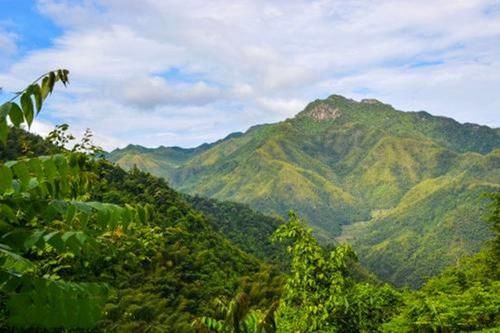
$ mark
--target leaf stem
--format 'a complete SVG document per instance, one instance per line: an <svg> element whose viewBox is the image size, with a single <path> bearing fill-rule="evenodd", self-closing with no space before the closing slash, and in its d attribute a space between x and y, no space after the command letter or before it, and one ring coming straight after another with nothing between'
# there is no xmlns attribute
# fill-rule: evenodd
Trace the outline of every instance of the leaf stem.
<svg viewBox="0 0 500 333"><path fill-rule="evenodd" d="M19 92L16 92L14 96L9 100L5 103L9 103L13 101L20 96L32 85L36 83L52 72L50 71L41 75L36 79L29 85L23 90Z"/></svg>

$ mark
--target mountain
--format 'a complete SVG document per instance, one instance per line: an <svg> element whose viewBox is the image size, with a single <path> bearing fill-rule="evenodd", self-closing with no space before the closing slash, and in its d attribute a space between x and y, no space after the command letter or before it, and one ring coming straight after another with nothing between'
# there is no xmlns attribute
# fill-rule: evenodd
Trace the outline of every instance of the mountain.
<svg viewBox="0 0 500 333"><path fill-rule="evenodd" d="M384 278L397 284L421 285L425 278L436 274L462 256L476 252L491 234L486 224L480 220L483 204L482 193L500 190L500 130L474 124L461 124L450 118L432 116L426 112L400 112L389 105L373 99L358 102L335 94L326 99L314 101L295 117L278 123L254 126L244 133L236 133L217 142L190 149L160 147L155 149L131 146L111 152L107 157L125 168L137 167L166 178L174 188L187 193L244 203L257 210L284 216L290 208L305 217L314 228L317 236L326 241L334 239L351 243L364 264Z"/></svg>

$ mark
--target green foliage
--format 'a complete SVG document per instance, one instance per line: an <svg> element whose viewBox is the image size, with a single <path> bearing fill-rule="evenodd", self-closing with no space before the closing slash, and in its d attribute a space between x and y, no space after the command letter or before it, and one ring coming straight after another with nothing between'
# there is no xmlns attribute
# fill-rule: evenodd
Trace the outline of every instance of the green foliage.
<svg viewBox="0 0 500 333"><path fill-rule="evenodd" d="M276 333L275 313L278 303L275 303L265 312L250 309L250 303L248 295L244 293L240 293L232 300L228 304L220 299L216 300L218 310L218 314L222 319L218 320L214 318L206 317L197 318L192 324L196 331L200 333L207 333L211 332L222 333Z"/></svg>
<svg viewBox="0 0 500 333"><path fill-rule="evenodd" d="M57 147L61 149L62 149L70 142L76 138L72 135L73 134L68 133L69 125L67 124L63 124L59 125L55 125L57 126L48 134L46 139L51 143Z"/></svg>
<svg viewBox="0 0 500 333"><path fill-rule="evenodd" d="M222 201L196 196L190 196L186 195L186 201L192 205L195 209L205 214L210 219L213 224L214 228L244 251L259 258L280 266L285 270L288 265L288 258L284 247L271 242L271 236L274 232L283 222L280 218L267 216L251 209L246 205L226 201Z"/></svg>
<svg viewBox="0 0 500 333"><path fill-rule="evenodd" d="M65 85L69 83L68 78L69 71L65 69L58 70L49 72L41 76L21 92L17 93L10 101L0 105L0 143L4 145L7 143L8 131L8 119L14 127L18 128L25 123L30 128L35 115L40 112L42 105L46 98L53 90L54 86L57 81L61 81ZM16 98L20 98L20 105L14 102Z"/></svg>
<svg viewBox="0 0 500 333"><path fill-rule="evenodd" d="M9 130L9 134L7 140L7 144L0 149L0 162L4 162L17 159L20 157L24 157L45 156L62 152L56 146L52 145L39 136L25 131L24 130L11 127Z"/></svg>
<svg viewBox="0 0 500 333"><path fill-rule="evenodd" d="M292 257L291 271L284 288L282 301L278 313L278 325L281 331L286 332L298 331L303 332L374 332L379 330L381 324L391 316L399 301L399 296L397 292L388 286L378 287L363 283L356 283L351 274L351 267L356 259L355 255L348 246L340 245L329 251L319 246L310 229L307 229L295 214L291 212L289 222L279 227L273 237L278 241L292 241L288 249Z"/></svg>
<svg viewBox="0 0 500 333"><path fill-rule="evenodd" d="M136 169L126 172L105 161L98 161L98 179L102 179L93 195L94 200L113 202L121 205L129 203L153 205L155 223L160 229L156 232L162 241L161 246L147 270L138 270L132 275L119 273L117 282L120 286L120 290L111 304L107 306L109 314L102 323L103 328L115 330L134 331L144 331L155 329L160 331L189 332L193 330L191 323L194 317L216 315L211 301L217 297L228 297L241 290L248 294L252 305L267 307L279 296L281 285L281 276L277 269L263 264L253 257L243 252L213 230L210 221L191 207L182 196L170 188L163 179L157 178ZM144 320L130 314L147 312L150 319Z"/></svg>
<svg viewBox="0 0 500 333"><path fill-rule="evenodd" d="M392 281L401 286L406 284L415 287L422 285L425 280L439 273L443 268L456 263L460 258L479 251L484 241L492 237L491 227L480 218L485 209L488 201L482 194L495 188L487 184L470 185L466 174L456 178L441 177L431 182L425 182L409 192L395 208L381 211L369 222L356 224L346 231L354 247L360 254L360 261L370 269L375 268L381 278ZM483 175L487 176L489 168L482 168Z"/></svg>
<svg viewBox="0 0 500 333"><path fill-rule="evenodd" d="M49 274L60 282L67 281L98 281L108 286L106 296L98 299L106 302L103 308L101 301L95 309L103 315L98 325L98 330L111 331L134 332L158 331L193 332L191 322L196 316L216 314L211 301L217 296L228 297L240 290L245 292L249 297L252 307L267 308L279 297L282 281L282 275L279 270L243 252L212 229L212 225L223 225L228 221L215 219L226 217L224 208L219 211L225 214L210 217L210 221L192 208L185 198L170 188L165 181L135 169L128 173L104 160L85 159L84 167L93 184L85 193L79 195L92 202L105 202L126 207L150 207L148 224L135 224L132 229L121 226L105 232L95 241L93 236L86 239L84 251L77 256L66 251L60 255L52 252L39 254L39 246L30 256L30 261L10 260L8 264L30 267L29 262L35 262L41 275ZM20 131L16 135L16 139L26 143L26 150L8 150L9 158L23 160L26 152L32 157L38 152L29 148L32 143L43 154L48 150L60 153L64 151L28 133ZM241 218L233 214L238 221L259 220L261 215L246 210L238 206L244 213ZM58 245L59 235L54 233L48 241ZM4 320L7 313L0 312L0 324ZM233 207L229 204L221 203L221 207ZM68 309L76 309L73 305L67 304ZM67 135L67 128L59 134ZM78 215L72 219L77 222ZM74 223L76 229L80 224ZM262 249L255 252L263 253Z"/></svg>
<svg viewBox="0 0 500 333"><path fill-rule="evenodd" d="M19 286L21 290L12 295L7 302L7 308L9 311L8 325L20 328L26 327L31 328L36 327L53 328L57 327L74 328L92 328L101 317L101 309L105 302L108 291L105 285L97 283L77 283L61 281L54 281L46 279L37 279L31 278L24 281L20 281Z"/></svg>
<svg viewBox="0 0 500 333"><path fill-rule="evenodd" d="M6 308L7 325L17 327L75 327L84 328L94 326L100 317L107 291L106 285L82 281L70 282L64 280L64 271L75 267L68 263L85 257L89 250L98 251L107 245L106 235L117 231L133 233L135 223L147 223L149 210L139 207L124 207L96 202L85 202L92 177L87 157L82 154L57 154L48 156L27 158L1 163L0 168L0 302ZM55 81L61 80L65 85L68 81L66 69L45 74L19 94L22 108L12 100L0 106L2 111L0 122L7 122L7 116L16 129L24 124L31 125L34 115L33 97L38 114L46 96L52 91ZM1 134L4 145L7 141L9 127L4 127ZM32 315L26 317L26 311ZM86 261L85 266L91 265Z"/></svg>
<svg viewBox="0 0 500 333"><path fill-rule="evenodd" d="M99 324L100 329L136 332L156 330L161 331L190 332L194 329L189 325L195 316L212 313L211 299L219 295L232 295L240 288L250 296L252 304L266 307L278 296L281 285L281 276L278 271L244 253L211 229L211 223L198 213L162 180L137 170L128 173L104 161L85 159L85 165L92 177L92 186L85 194L93 202L54 200L57 208L66 211L75 205L75 214L57 215L58 224L65 232L39 232L30 238L30 243L35 243L30 249L30 261L23 261L16 257L3 264L29 269L35 264L40 276L48 275L60 284L68 279L79 281L91 280L105 282L108 288L104 294L95 295L94 313L105 313ZM87 226L98 227L100 206L119 208L116 204L127 207L155 207L147 212L150 223L129 225L123 223L103 233L92 230L92 237L85 238L83 245L77 242L81 234L80 210L85 212L90 208L92 213ZM60 242L68 227L66 217L72 221L71 227L79 228L68 240L69 247L60 246ZM66 308L78 312L77 304L65 303ZM79 322L65 322L66 327L77 326L82 327ZM77 246L78 256L69 250ZM58 247L63 253L58 252L51 244ZM57 155L50 158L61 158L65 155ZM115 204L98 204L107 201ZM29 325L31 321L25 320L24 325ZM61 315L59 319L70 320ZM117 220L111 217L108 223ZM26 211L26 205L19 205ZM38 322L38 326L46 324Z"/></svg>
<svg viewBox="0 0 500 333"><path fill-rule="evenodd" d="M468 331L500 326L500 283L499 279L500 275L497 267L498 257L491 257L494 252L493 246L488 246L476 255L461 262L458 266L448 269L442 274L428 281L421 290L406 294L404 298L405 305L402 312L385 326L387 332L398 332L417 331L428 332L447 331L451 332Z"/></svg>
<svg viewBox="0 0 500 333"><path fill-rule="evenodd" d="M178 189L187 193L246 204L264 213L284 216L292 208L309 221L317 238L323 243L331 242L333 237L351 244L358 254L362 263L385 279L399 285L420 286L427 277L435 275L461 257L477 252L483 241L492 236L488 225L476 219L484 207L478 194L498 190L500 179L499 167L500 137L498 130L472 124L460 124L451 119L433 116L424 112L400 112L378 101L357 102L336 95L313 102L294 118L278 123L253 127L243 134L236 134L213 144L185 150L177 147L160 147L155 150L133 145L113 152L107 157L126 168L137 167L167 179Z"/></svg>
<svg viewBox="0 0 500 333"><path fill-rule="evenodd" d="M484 246L480 252L471 257L461 260L459 264L446 270L441 274L431 279L418 291L404 293L404 306L401 312L384 326L386 332L406 332L410 331L429 332L449 332L470 331L496 327L500 327L500 268L498 264L500 257L497 247L500 231L495 227L496 238ZM500 207L499 193L489 195L491 202L488 218L494 225L498 223L498 214Z"/></svg>
<svg viewBox="0 0 500 333"><path fill-rule="evenodd" d="M352 267L355 256L348 247L338 246L330 251L320 246L312 235L311 230L306 228L295 214L291 212L289 222L280 226L272 237L277 241L290 241L288 249L292 257L290 272L287 278L280 303L273 317L278 332L431 332L496 331L500 325L500 270L498 264L500 258L496 248L496 239L486 244L481 251L472 257L465 258L457 266L449 268L439 275L429 280L421 289L416 291L408 290L397 291L388 285L373 284L356 282L352 275ZM201 318L194 322L199 332L256 332L251 329L245 330L247 321L252 322L246 299L239 295L223 313L228 315ZM486 216L495 226L497 222L499 203L497 192L488 196L492 199L490 211Z"/></svg>

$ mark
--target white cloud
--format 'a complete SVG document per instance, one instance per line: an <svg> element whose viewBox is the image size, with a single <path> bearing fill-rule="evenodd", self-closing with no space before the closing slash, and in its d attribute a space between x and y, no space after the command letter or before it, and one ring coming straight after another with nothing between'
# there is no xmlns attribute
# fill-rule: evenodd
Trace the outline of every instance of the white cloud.
<svg viewBox="0 0 500 333"><path fill-rule="evenodd" d="M5 28L0 24L0 72L9 65L13 57L17 54L18 50L18 36L14 33ZM0 88L4 85L0 80Z"/></svg>
<svg viewBox="0 0 500 333"><path fill-rule="evenodd" d="M160 105L204 105L215 101L221 93L220 89L216 87L212 87L203 82L197 82L193 84L183 84L169 85L164 78L153 76L132 80L125 85L119 85L115 87L117 96L121 92L123 98L122 102L128 103L142 107L148 108Z"/></svg>
<svg viewBox="0 0 500 333"><path fill-rule="evenodd" d="M17 51L16 36L15 34L0 29L0 55L3 56L8 56L12 55Z"/></svg>
<svg viewBox="0 0 500 333"><path fill-rule="evenodd" d="M0 84L7 82L12 90L18 89L45 68L65 67L70 69L72 83L68 89L58 89L41 120L50 123L67 122L79 129L91 127L106 148L131 142L148 145L194 145L219 138L234 130L243 130L254 124L282 119L300 111L307 102L336 92L355 98L374 97L404 109L421 109L467 121L499 126L500 98L497 91L500 84L500 11L491 9L497 1L478 0L366 1L293 0L289 1L208 1L190 0L180 1L91 0L76 4L72 1L40 0L38 9L63 28L64 33L54 41L51 48L30 52L0 74ZM0 49L9 43L0 33Z"/></svg>
<svg viewBox="0 0 500 333"><path fill-rule="evenodd" d="M297 110L302 110L306 105L308 101L291 98L283 99L281 98L259 98L256 100L256 104L259 108L267 111L271 113L276 114L281 118L286 117L290 117L297 113Z"/></svg>
<svg viewBox="0 0 500 333"><path fill-rule="evenodd" d="M30 131L31 131L45 137L53 130L55 126L54 125L47 122L42 121L38 119L35 119L32 124Z"/></svg>

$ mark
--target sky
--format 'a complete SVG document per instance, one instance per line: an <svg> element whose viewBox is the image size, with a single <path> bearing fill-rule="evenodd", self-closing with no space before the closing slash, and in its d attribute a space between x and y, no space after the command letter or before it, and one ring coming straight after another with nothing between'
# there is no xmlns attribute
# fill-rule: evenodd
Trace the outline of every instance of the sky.
<svg viewBox="0 0 500 333"><path fill-rule="evenodd" d="M76 136L89 127L94 133L96 142L108 150L132 143L152 147L161 145L191 147L219 139L232 132L245 130L252 125L279 121L292 117L313 100L338 93L352 99L376 98L401 110L415 111L424 110L436 115L451 117L461 122L470 122L500 127L500 0L421 0L417 1L353 0L251 0L198 0L171 1L167 0L0 0L0 102L12 97L11 92L20 90L42 73L58 68L69 68L71 85L57 87L31 130L44 135L57 124L68 123Z"/></svg>

